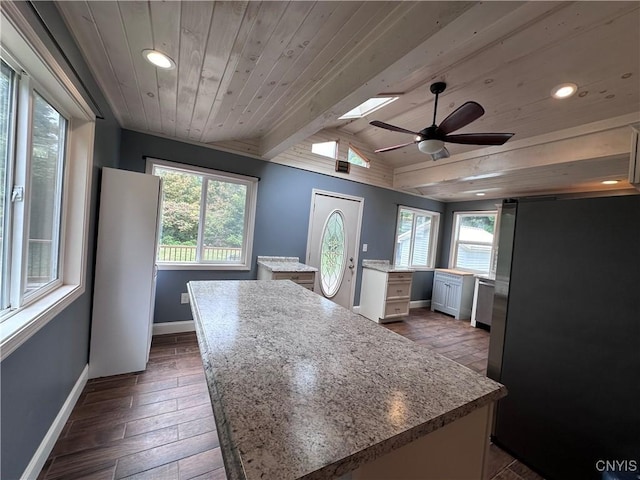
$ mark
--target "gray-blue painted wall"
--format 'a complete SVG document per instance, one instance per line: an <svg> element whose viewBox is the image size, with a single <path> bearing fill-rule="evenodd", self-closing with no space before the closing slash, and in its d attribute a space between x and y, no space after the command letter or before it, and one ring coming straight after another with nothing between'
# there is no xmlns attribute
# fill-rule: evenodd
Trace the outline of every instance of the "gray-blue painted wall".
<svg viewBox="0 0 640 480"><path fill-rule="evenodd" d="M121 131L56 8L51 2L37 2L36 6L49 28L98 104L105 119L96 121L93 174L91 196L89 242L85 293L3 361L0 365L0 479L19 479L34 454L88 361L96 218L100 167L105 166L116 167ZM41 27L27 3L18 2L20 7L45 43L50 46L51 41Z"/></svg>
<svg viewBox="0 0 640 480"><path fill-rule="evenodd" d="M382 188L306 171L273 163L127 130L122 131L120 168L143 172L146 166L144 156L148 156L181 163L259 177L257 206L252 265L251 271L245 272L229 271L163 270L158 273L155 313L155 323L188 320L192 318L188 305L180 305L180 294L186 291L186 282L193 280L222 279L255 279L257 275L256 259L257 255L298 256L303 262L305 258L312 188L320 189L364 198L364 211L361 235L361 244L369 244L367 253L360 251L356 286L355 305L359 304L362 259L393 259L397 208L400 204L444 213L445 205L439 202ZM426 300L431 298L433 272L415 272L411 300Z"/></svg>

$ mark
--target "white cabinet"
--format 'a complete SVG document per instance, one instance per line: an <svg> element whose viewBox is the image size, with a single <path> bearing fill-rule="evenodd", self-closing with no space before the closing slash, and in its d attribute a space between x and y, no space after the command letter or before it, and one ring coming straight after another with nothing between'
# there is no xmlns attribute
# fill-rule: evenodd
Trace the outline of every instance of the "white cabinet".
<svg viewBox="0 0 640 480"><path fill-rule="evenodd" d="M315 281L315 277L317 269L299 262L299 257L276 257L258 256L258 267L257 280L290 280L312 291L314 290Z"/></svg>
<svg viewBox="0 0 640 480"><path fill-rule="evenodd" d="M300 272L296 271L286 272L273 272L266 268L259 265L258 268L258 280L290 280L312 291L314 290L315 276L315 272Z"/></svg>
<svg viewBox="0 0 640 480"><path fill-rule="evenodd" d="M474 275L471 273L448 269L436 269L434 273L434 278L431 305L431 311L435 310L452 315L457 319L470 319L473 301L474 283Z"/></svg>
<svg viewBox="0 0 640 480"><path fill-rule="evenodd" d="M364 267L363 272L359 313L373 321L380 323L384 323L395 320L409 313L412 279L413 273L409 271L396 272Z"/></svg>
<svg viewBox="0 0 640 480"><path fill-rule="evenodd" d="M90 378L100 377L145 370L148 359L152 332L156 269L155 264L159 213L158 209L161 189L159 177L122 170L102 168L102 176L92 319L89 370Z"/></svg>

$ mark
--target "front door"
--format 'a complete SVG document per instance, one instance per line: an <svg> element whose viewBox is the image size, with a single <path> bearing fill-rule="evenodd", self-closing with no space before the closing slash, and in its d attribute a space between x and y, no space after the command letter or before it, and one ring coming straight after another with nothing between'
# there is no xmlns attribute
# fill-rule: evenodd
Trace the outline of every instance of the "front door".
<svg viewBox="0 0 640 480"><path fill-rule="evenodd" d="M360 235L364 199L328 192L313 190L309 227L306 263L318 269L314 291L349 309L352 307L354 298Z"/></svg>

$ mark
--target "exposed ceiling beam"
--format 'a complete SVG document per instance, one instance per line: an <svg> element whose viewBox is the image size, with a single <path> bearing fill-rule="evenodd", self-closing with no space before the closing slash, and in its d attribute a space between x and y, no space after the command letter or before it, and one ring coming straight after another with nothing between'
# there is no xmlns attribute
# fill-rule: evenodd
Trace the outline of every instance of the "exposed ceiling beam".
<svg viewBox="0 0 640 480"><path fill-rule="evenodd" d="M600 158L604 160L629 154L631 145L631 125L639 119L640 112L612 119L523 140L519 142L510 142L501 147L492 147L456 155L443 162L430 161L396 169L393 184L395 188L410 189L420 188L423 193L423 188L440 183L464 182L488 178L495 178L513 171L529 168L557 165Z"/></svg>

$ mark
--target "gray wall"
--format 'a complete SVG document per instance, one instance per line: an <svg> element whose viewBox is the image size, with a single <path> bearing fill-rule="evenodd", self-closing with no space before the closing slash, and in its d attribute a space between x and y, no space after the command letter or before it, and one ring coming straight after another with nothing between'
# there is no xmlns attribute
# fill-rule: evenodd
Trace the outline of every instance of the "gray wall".
<svg viewBox="0 0 640 480"><path fill-rule="evenodd" d="M256 255L297 256L304 262L306 250L309 215L312 189L316 188L365 198L361 242L368 244L368 252L360 252L356 288L355 304L359 305L359 294L363 259L382 259L393 260L397 206L400 204L444 213L444 204L434 201L394 191L233 154L131 131L123 130L122 135L120 168L141 172L145 171L145 155L171 161L259 177L252 269L248 272L224 271L168 270L160 271L158 275L155 314L155 323L188 320L192 318L188 305L180 305L180 294L186 291L186 282L193 280L224 279L255 279L257 275ZM425 300L431 298L432 272L415 272L411 300Z"/></svg>
<svg viewBox="0 0 640 480"><path fill-rule="evenodd" d="M49 2L37 2L37 8L89 90L98 103L105 119L97 121L94 152L93 180L91 191L89 246L86 292L1 363L0 406L0 478L5 479L19 478L41 442L88 361L92 281L93 277L94 246L100 166L116 166L120 139L120 129L65 26L55 6ZM22 3L21 7L44 42L49 46L52 42L43 31L28 4Z"/></svg>

